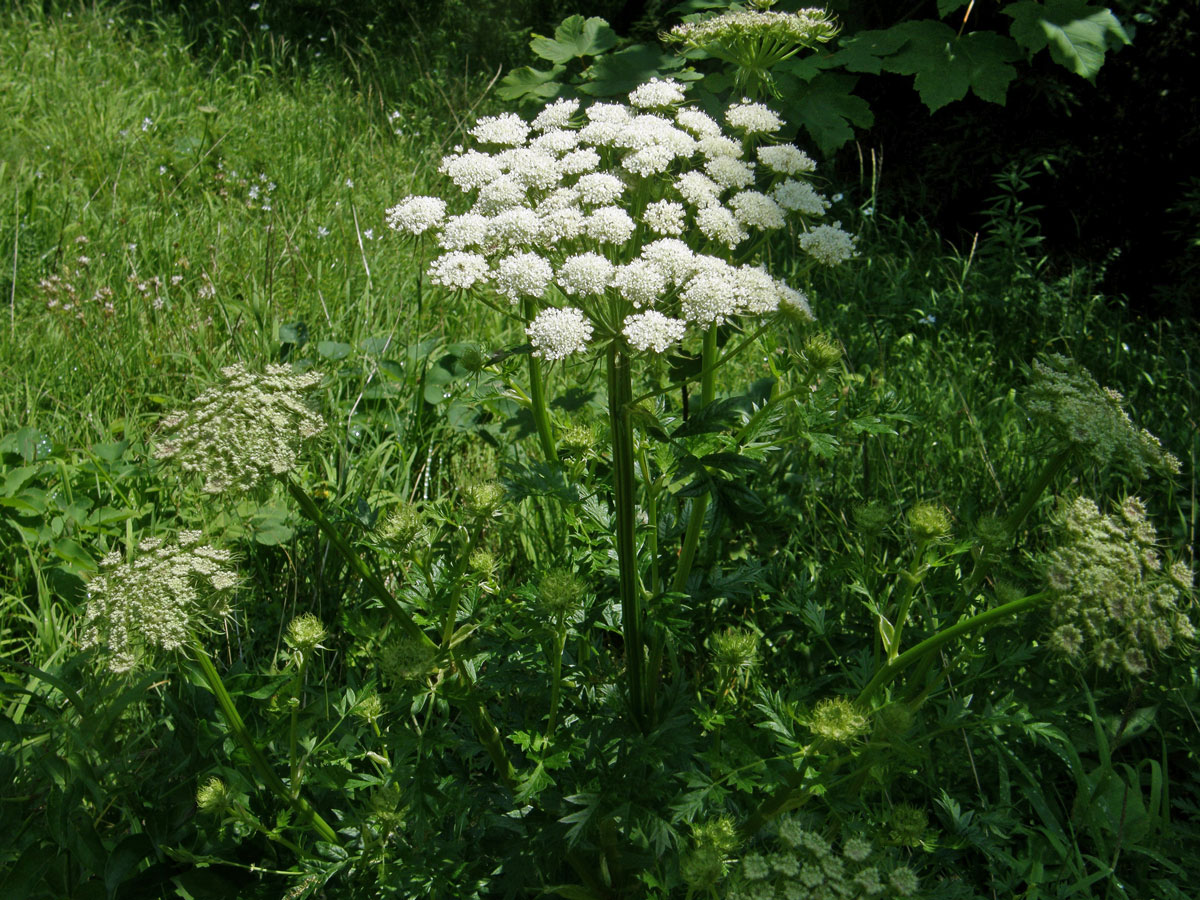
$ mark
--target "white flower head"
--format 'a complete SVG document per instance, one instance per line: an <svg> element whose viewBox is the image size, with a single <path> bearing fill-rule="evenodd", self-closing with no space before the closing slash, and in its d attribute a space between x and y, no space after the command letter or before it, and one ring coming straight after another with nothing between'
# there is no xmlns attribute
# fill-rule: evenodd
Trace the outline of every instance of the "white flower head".
<svg viewBox="0 0 1200 900"><path fill-rule="evenodd" d="M428 272L431 282L455 290L468 290L478 283L486 283L489 277L489 267L486 258L479 254L459 251L449 251L433 261Z"/></svg>
<svg viewBox="0 0 1200 900"><path fill-rule="evenodd" d="M670 78L661 79L651 78L649 82L644 83L633 90L629 95L629 101L631 106L644 109L665 107L684 102L684 86Z"/></svg>
<svg viewBox="0 0 1200 900"><path fill-rule="evenodd" d="M722 135L710 135L699 138L697 149L708 159L714 159L720 157L728 157L739 158L745 153L741 142Z"/></svg>
<svg viewBox="0 0 1200 900"><path fill-rule="evenodd" d="M623 244L628 241L636 228L635 223L625 210L618 206L606 206L595 210L585 221L585 230L589 237L600 243Z"/></svg>
<svg viewBox="0 0 1200 900"><path fill-rule="evenodd" d="M780 296L777 282L761 267L742 266L738 269L736 278L738 305L740 314L761 315L774 311L779 306Z"/></svg>
<svg viewBox="0 0 1200 900"><path fill-rule="evenodd" d="M622 167L635 174L645 177L663 173L668 169L677 156L667 145L655 144L637 150L626 155L621 162Z"/></svg>
<svg viewBox="0 0 1200 900"><path fill-rule="evenodd" d="M531 149L543 152L561 155L573 150L578 146L580 140L578 131L557 129L548 131L531 141L529 145Z"/></svg>
<svg viewBox="0 0 1200 900"><path fill-rule="evenodd" d="M772 189L771 196L779 206L786 210L813 217L823 216L830 204L809 183L789 178Z"/></svg>
<svg viewBox="0 0 1200 900"><path fill-rule="evenodd" d="M726 112L726 120L733 127L746 133L772 133L781 129L783 123L780 117L763 104L743 100L740 104L735 104L729 107Z"/></svg>
<svg viewBox="0 0 1200 900"><path fill-rule="evenodd" d="M664 236L677 236L683 233L685 225L685 207L680 203L668 200L661 200L648 204L644 211L642 221L651 231Z"/></svg>
<svg viewBox="0 0 1200 900"><path fill-rule="evenodd" d="M503 173L500 164L490 155L474 150L460 152L444 157L439 168L440 173L446 175L464 192L477 189L499 177Z"/></svg>
<svg viewBox="0 0 1200 900"><path fill-rule="evenodd" d="M542 247L555 248L562 242L575 239L584 233L587 219L579 209L574 206L552 209L538 217L537 240Z"/></svg>
<svg viewBox="0 0 1200 900"><path fill-rule="evenodd" d="M439 239L439 246L447 250L462 250L467 248L480 246L485 242L490 221L489 217L475 213L468 213L463 215L453 216L446 221Z"/></svg>
<svg viewBox="0 0 1200 900"><path fill-rule="evenodd" d="M682 108L676 115L676 121L678 125L698 137L711 136L719 136L721 132L720 125L704 112L691 108Z"/></svg>
<svg viewBox="0 0 1200 900"><path fill-rule="evenodd" d="M540 220L536 213L526 207L515 207L504 211L491 218L488 224L486 245L488 249L497 249L504 250L514 247L530 246L537 241L540 228Z"/></svg>
<svg viewBox="0 0 1200 900"><path fill-rule="evenodd" d="M697 255L681 240L674 238L662 238L644 246L640 254L643 259L656 265L665 273L670 283L676 285L683 284L697 269Z"/></svg>
<svg viewBox="0 0 1200 900"><path fill-rule="evenodd" d="M519 147L504 151L494 158L506 172L527 188L545 191L557 186L562 177L561 167L556 157L549 153L527 147Z"/></svg>
<svg viewBox="0 0 1200 900"><path fill-rule="evenodd" d="M799 243L802 249L819 262L828 266L835 266L857 256L856 238L843 230L838 222L831 226L827 225L816 226L807 233L800 236Z"/></svg>
<svg viewBox="0 0 1200 900"><path fill-rule="evenodd" d="M784 212L776 201L756 191L746 190L736 194L729 199L728 204L738 222L745 226L765 230L782 228L786 224Z"/></svg>
<svg viewBox="0 0 1200 900"><path fill-rule="evenodd" d="M682 339L687 328L684 322L664 315L655 310L649 310L645 312L631 315L626 319L623 333L631 346L640 352L650 349L660 354Z"/></svg>
<svg viewBox="0 0 1200 900"><path fill-rule="evenodd" d="M599 154L592 147L584 147L572 151L563 156L559 163L564 174L575 174L591 172L598 168L601 162Z"/></svg>
<svg viewBox="0 0 1200 900"><path fill-rule="evenodd" d="M537 254L528 252L511 255L500 259L493 277L493 281L498 291L506 296L515 304L522 297L542 298L553 277L553 270L549 262Z"/></svg>
<svg viewBox="0 0 1200 900"><path fill-rule="evenodd" d="M702 207L718 203L721 187L709 177L701 172L691 171L683 174L677 179L674 186L686 202L695 207Z"/></svg>
<svg viewBox="0 0 1200 900"><path fill-rule="evenodd" d="M386 211L386 221L388 226L394 230L417 236L441 225L445 218L446 208L445 202L439 198L424 196L411 196Z"/></svg>
<svg viewBox="0 0 1200 900"><path fill-rule="evenodd" d="M555 129L564 129L569 125L570 119L579 108L579 100L560 98L545 107L534 119L532 125L534 129L540 132L548 132Z"/></svg>
<svg viewBox="0 0 1200 900"><path fill-rule="evenodd" d="M812 311L807 295L802 291L793 288L781 281L775 281L779 296L778 307L781 311L796 313L803 319L810 321L815 321L815 317Z"/></svg>
<svg viewBox="0 0 1200 900"><path fill-rule="evenodd" d="M666 273L658 264L642 259L637 259L617 269L614 276L613 283L617 290L637 308L653 306L666 290L668 278Z"/></svg>
<svg viewBox="0 0 1200 900"><path fill-rule="evenodd" d="M541 311L526 329L536 357L550 361L562 359L574 353L584 351L592 333L592 326L580 309L567 307L563 309L552 308Z"/></svg>
<svg viewBox="0 0 1200 900"><path fill-rule="evenodd" d="M520 146L526 142L530 127L521 117L513 113L505 113L498 116L480 118L469 133L481 143L508 146Z"/></svg>
<svg viewBox="0 0 1200 900"><path fill-rule="evenodd" d="M728 265L723 268L715 266L696 273L687 283L681 294L681 310L686 320L704 326L722 323L737 313L739 304L737 294L736 275Z"/></svg>
<svg viewBox="0 0 1200 900"><path fill-rule="evenodd" d="M616 202L624 192L626 185L620 178L608 173L602 172L583 175L578 180L575 187L579 196L586 205L603 206Z"/></svg>
<svg viewBox="0 0 1200 900"><path fill-rule="evenodd" d="M815 171L817 165L807 154L790 144L760 146L757 150L758 159L765 166L775 172L787 175L793 175L809 173Z"/></svg>
<svg viewBox="0 0 1200 900"><path fill-rule="evenodd" d="M746 188L754 182L754 170L753 165L729 156L721 156L709 160L705 166L705 170L717 184L724 188Z"/></svg>
<svg viewBox="0 0 1200 900"><path fill-rule="evenodd" d="M527 188L511 175L503 174L480 188L473 211L488 215L492 215L514 207L523 205L527 199Z"/></svg>
<svg viewBox="0 0 1200 900"><path fill-rule="evenodd" d="M603 294L612 282L615 267L604 257L592 252L588 252L568 257L557 272L557 283L566 294L584 296Z"/></svg>
<svg viewBox="0 0 1200 900"><path fill-rule="evenodd" d="M696 215L696 223L701 232L711 240L718 242L732 249L749 236L736 217L726 208L718 204L701 208Z"/></svg>

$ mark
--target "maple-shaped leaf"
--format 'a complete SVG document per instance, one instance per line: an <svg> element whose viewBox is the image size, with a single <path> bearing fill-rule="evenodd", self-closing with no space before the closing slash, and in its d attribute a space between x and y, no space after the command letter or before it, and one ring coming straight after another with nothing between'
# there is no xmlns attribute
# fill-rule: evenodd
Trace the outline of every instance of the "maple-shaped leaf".
<svg viewBox="0 0 1200 900"><path fill-rule="evenodd" d="M1001 104L1005 103L1007 88L1018 72L1010 63L1020 58L1019 49L1013 40L991 32L974 32L958 36L948 25L932 20L921 20L904 23L891 30L902 33L907 39L900 51L883 59L883 66L887 71L915 76L915 86L922 100L931 111L963 98L970 89L982 99Z"/></svg>
<svg viewBox="0 0 1200 900"><path fill-rule="evenodd" d="M1076 74L1089 79L1093 78L1103 64L1106 52L1110 49L1130 43L1130 39L1120 22L1109 9L1089 5L1085 0L1051 0L1041 3L1030 0L1020 0L1005 7L1002 12L1014 19L1010 32L1015 41L1033 54L1049 46L1051 57L1058 63Z"/></svg>

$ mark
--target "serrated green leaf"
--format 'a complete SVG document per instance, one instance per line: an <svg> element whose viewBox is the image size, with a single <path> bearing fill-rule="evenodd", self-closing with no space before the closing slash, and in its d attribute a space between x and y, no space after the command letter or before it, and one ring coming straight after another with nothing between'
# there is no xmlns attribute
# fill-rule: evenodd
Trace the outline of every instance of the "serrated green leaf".
<svg viewBox="0 0 1200 900"><path fill-rule="evenodd" d="M317 343L317 351L319 355L327 359L334 360L340 360L346 358L350 353L352 348L349 344L345 343L329 341L322 341Z"/></svg>
<svg viewBox="0 0 1200 900"><path fill-rule="evenodd" d="M549 70L540 70L525 66L512 71L499 82L496 93L501 99L520 102L531 101L546 101L554 99L567 88L556 79L565 71L565 66L555 66Z"/></svg>
<svg viewBox="0 0 1200 900"><path fill-rule="evenodd" d="M937 0L938 15L943 18L949 13L957 9L968 5L969 0Z"/></svg>
<svg viewBox="0 0 1200 900"><path fill-rule="evenodd" d="M578 91L594 96L611 96L627 93L651 78L682 66L684 60L671 54L667 54L650 45L636 44L617 52L598 58L584 74L587 80L578 87Z"/></svg>
<svg viewBox="0 0 1200 900"><path fill-rule="evenodd" d="M932 112L952 102L963 99L970 89L987 101L1003 104L1008 86L1016 76L1016 70L1010 63L1021 56L1012 39L990 32L976 32L959 36L946 24L932 20L921 20L904 23L892 30L904 33L908 40L900 51L882 62L886 71L915 76L914 84L924 103Z"/></svg>
<svg viewBox="0 0 1200 900"><path fill-rule="evenodd" d="M883 59L894 54L904 46L908 38L897 26L889 29L865 31L843 41L841 49L830 57L831 64L843 66L847 71L871 74L879 74L883 69Z"/></svg>
<svg viewBox="0 0 1200 900"><path fill-rule="evenodd" d="M604 19L597 17L585 18L580 15L573 15L562 21L556 29L554 39L536 35L530 43L530 48L537 56L557 64L564 64L576 58L587 56L596 56L612 48L617 43L617 35Z"/></svg>
<svg viewBox="0 0 1200 900"><path fill-rule="evenodd" d="M797 81L788 84L785 94L790 100L783 112L788 121L805 128L826 156L854 138L853 126L868 128L873 124L874 118L867 101L853 94L858 77L841 73L822 73L807 84Z"/></svg>
<svg viewBox="0 0 1200 900"><path fill-rule="evenodd" d="M1092 79L1102 66L1107 50L1130 42L1130 38L1120 22L1109 9L1089 5L1085 0L1049 0L1045 5L1029 0L1021 0L1006 7L1003 12L1014 19L1010 32L1015 41L1033 54L1047 46L1055 62L1084 78Z"/></svg>

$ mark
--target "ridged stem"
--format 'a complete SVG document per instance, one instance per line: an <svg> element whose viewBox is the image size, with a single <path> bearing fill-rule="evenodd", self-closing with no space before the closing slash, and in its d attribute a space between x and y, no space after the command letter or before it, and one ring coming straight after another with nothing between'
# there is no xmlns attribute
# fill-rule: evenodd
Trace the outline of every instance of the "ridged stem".
<svg viewBox="0 0 1200 900"><path fill-rule="evenodd" d="M681 548L678 567L672 582L672 589L677 592L683 591L691 572L703 527L710 495L706 492L693 499L683 543ZM717 327L714 323L705 334L703 347L701 381L701 407L706 406L712 402L715 394L715 368L717 360Z"/></svg>

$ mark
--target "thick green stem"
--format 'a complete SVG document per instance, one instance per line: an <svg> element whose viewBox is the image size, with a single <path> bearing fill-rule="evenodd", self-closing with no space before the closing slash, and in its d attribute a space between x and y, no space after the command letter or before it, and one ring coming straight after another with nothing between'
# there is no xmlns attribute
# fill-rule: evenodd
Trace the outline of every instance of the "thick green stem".
<svg viewBox="0 0 1200 900"><path fill-rule="evenodd" d="M543 373L541 360L531 353L527 356L529 379L531 412L546 461L552 463L558 462L555 442L546 399ZM531 321L537 313L536 304L531 300L527 300L525 306L526 317Z"/></svg>
<svg viewBox="0 0 1200 900"><path fill-rule="evenodd" d="M515 792L518 785L517 774L509 758L499 733L479 698L473 695L476 690L475 683L468 671L459 661L455 659L455 668L459 679L469 694L465 707L473 728L493 763L501 780L510 792Z"/></svg>
<svg viewBox="0 0 1200 900"><path fill-rule="evenodd" d="M901 589L887 654L889 664L899 656L900 639L917 585L923 580L926 568L924 561L926 542L918 542L912 564L909 570L901 574Z"/></svg>
<svg viewBox="0 0 1200 900"><path fill-rule="evenodd" d="M297 792L289 791L255 744L211 660L198 640L193 639L192 649L204 679L218 703L228 725L268 788L282 801L286 803L326 842L341 845L338 836L325 820Z"/></svg>
<svg viewBox="0 0 1200 900"><path fill-rule="evenodd" d="M679 592L684 590L693 565L705 519L710 495L706 491L693 500L686 531L679 558L679 563L672 584L673 591ZM715 370L717 359L717 327L714 323L705 335L703 347L701 383L701 407L706 406L713 401L715 393Z"/></svg>
<svg viewBox="0 0 1200 900"><path fill-rule="evenodd" d="M298 751L299 739L299 716L306 671L310 652L299 651L301 655L301 661L292 685L291 709L289 733L289 756L292 793L298 795L300 788L300 759Z"/></svg>
<svg viewBox="0 0 1200 900"><path fill-rule="evenodd" d="M615 342L609 346L607 360L607 381L612 441L612 461L617 550L628 685L631 705L636 721L645 724L646 700L643 683L645 665L642 600L642 588L638 571L635 536L636 510L635 501L633 429L629 405L632 399L631 363Z"/></svg>
<svg viewBox="0 0 1200 900"><path fill-rule="evenodd" d="M561 684L562 658L565 646L566 633L565 612L560 612L557 617L555 635L553 662L553 675L550 708L546 733L547 739L552 735L556 724L557 715L561 694Z"/></svg>

